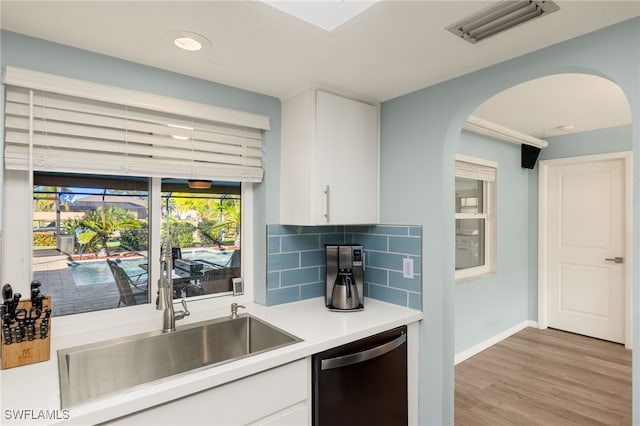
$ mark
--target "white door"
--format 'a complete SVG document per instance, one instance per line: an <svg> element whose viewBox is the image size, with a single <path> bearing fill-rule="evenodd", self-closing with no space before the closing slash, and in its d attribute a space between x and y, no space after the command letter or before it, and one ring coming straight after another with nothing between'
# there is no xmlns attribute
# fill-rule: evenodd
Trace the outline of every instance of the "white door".
<svg viewBox="0 0 640 426"><path fill-rule="evenodd" d="M625 243L625 159L612 159L553 166L548 167L546 219L547 223L546 242L546 273L548 326L585 335L621 343L625 343L625 267L624 263Z"/></svg>

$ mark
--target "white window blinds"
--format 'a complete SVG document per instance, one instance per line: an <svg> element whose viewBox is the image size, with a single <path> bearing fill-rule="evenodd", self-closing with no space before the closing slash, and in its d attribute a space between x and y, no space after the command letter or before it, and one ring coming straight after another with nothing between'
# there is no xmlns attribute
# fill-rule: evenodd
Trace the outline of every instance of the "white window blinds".
<svg viewBox="0 0 640 426"><path fill-rule="evenodd" d="M14 85L6 77L5 94L5 165L6 169L31 170L42 171L83 173L232 181L260 182L263 176L262 161L262 129L268 129L268 118L239 112L234 116L234 111L167 98L99 85L95 85L96 97L72 95L73 90L56 90L56 81L63 80L63 87L69 87L70 79L52 76L54 90L35 88L30 84ZM260 122L260 128L239 125L245 114L250 122ZM180 107L185 105L198 111L198 115L183 115ZM206 119L210 108L213 118L232 117L232 123ZM93 83L80 82L86 94L91 92ZM154 104L161 105L157 110L145 106ZM100 99L100 93L109 93Z"/></svg>
<svg viewBox="0 0 640 426"><path fill-rule="evenodd" d="M458 160L455 161L455 176L477 180L492 182L496 181L496 168L490 166Z"/></svg>

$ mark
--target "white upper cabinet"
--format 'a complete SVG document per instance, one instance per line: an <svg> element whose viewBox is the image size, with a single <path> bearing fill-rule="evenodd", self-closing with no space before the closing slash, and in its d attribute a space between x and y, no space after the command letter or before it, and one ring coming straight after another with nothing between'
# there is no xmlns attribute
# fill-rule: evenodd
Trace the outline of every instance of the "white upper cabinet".
<svg viewBox="0 0 640 426"><path fill-rule="evenodd" d="M378 107L317 90L309 90L282 102L281 187L280 218L281 224L306 225L320 225L373 224L379 222L379 162Z"/></svg>

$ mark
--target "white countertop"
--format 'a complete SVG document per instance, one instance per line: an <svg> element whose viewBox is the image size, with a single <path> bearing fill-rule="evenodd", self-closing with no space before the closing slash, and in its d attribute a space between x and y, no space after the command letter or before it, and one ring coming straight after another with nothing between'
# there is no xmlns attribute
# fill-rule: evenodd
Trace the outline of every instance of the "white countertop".
<svg viewBox="0 0 640 426"><path fill-rule="evenodd" d="M111 338L122 334L106 328L99 333L93 333L89 339L82 333L67 334L54 328L52 332L51 359L45 362L3 370L2 377L2 424L46 424L63 422L67 424L89 424L102 422L166 402L299 359L304 358L318 352L356 340L399 326L422 320L422 312L368 298L364 310L359 312L331 312L326 309L322 297L298 302L268 307L257 304L248 304L240 313L246 312L302 339L302 342L228 363L204 368L182 374L74 407L66 411L61 410L58 374L57 349ZM200 310L176 324L178 328L183 325L225 316L229 314L227 305L224 309ZM6 410L27 410L28 420L15 420L7 417ZM39 419L47 409L49 418L52 411L57 420ZM134 334L146 330L143 324L127 334ZM156 324L160 329L161 321L159 315ZM10 417L17 417L21 413L16 412ZM56 318L52 318L52 325L55 326Z"/></svg>

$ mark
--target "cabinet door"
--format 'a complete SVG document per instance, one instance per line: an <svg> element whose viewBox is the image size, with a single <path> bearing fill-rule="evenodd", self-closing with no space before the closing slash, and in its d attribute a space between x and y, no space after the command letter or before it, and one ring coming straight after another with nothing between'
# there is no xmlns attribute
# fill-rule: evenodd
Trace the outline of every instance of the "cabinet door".
<svg viewBox="0 0 640 426"><path fill-rule="evenodd" d="M282 102L282 130L280 172L280 220L281 224L298 225L316 225L316 197L314 193L316 188L315 161L315 113L316 107L314 91L308 90Z"/></svg>
<svg viewBox="0 0 640 426"><path fill-rule="evenodd" d="M237 426L253 423L261 424L256 419L272 420L272 424L286 425L291 418L299 419L308 414L309 370L308 359L302 359L291 363L178 399L104 423L110 425L214 425ZM279 384L274 392L274 383Z"/></svg>
<svg viewBox="0 0 640 426"><path fill-rule="evenodd" d="M267 417L248 424L248 426L302 426L310 424L309 408L307 402L305 401L283 410L282 410Z"/></svg>
<svg viewBox="0 0 640 426"><path fill-rule="evenodd" d="M378 223L379 164L378 117L377 107L319 91L317 97L316 157L317 161L317 207L316 223L321 224L361 224Z"/></svg>

